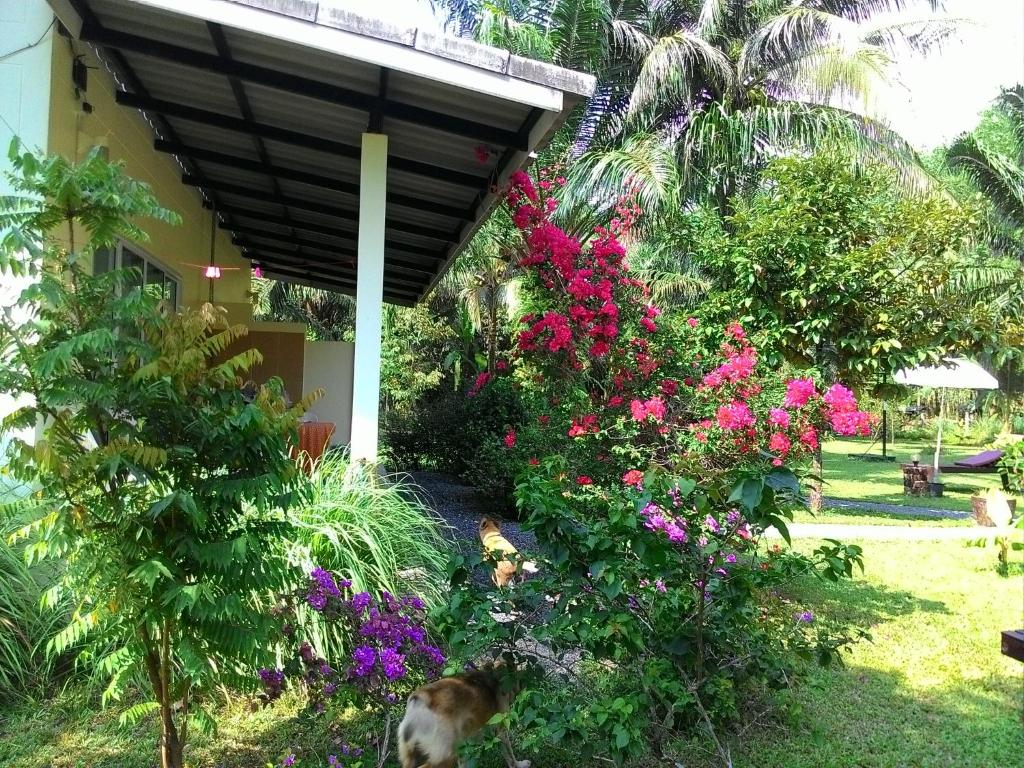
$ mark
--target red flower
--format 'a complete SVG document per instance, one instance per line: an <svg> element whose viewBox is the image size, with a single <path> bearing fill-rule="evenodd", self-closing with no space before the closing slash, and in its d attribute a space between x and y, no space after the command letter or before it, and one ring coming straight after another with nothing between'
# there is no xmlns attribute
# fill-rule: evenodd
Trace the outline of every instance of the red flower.
<svg viewBox="0 0 1024 768"><path fill-rule="evenodd" d="M584 486L592 485L593 481L591 477L584 475L576 477L576 481L579 485Z"/></svg>
<svg viewBox="0 0 1024 768"><path fill-rule="evenodd" d="M634 469L628 471L624 474L622 479L624 484L634 487L638 489L642 489L642 487L644 476L643 472L639 470Z"/></svg>
<svg viewBox="0 0 1024 768"><path fill-rule="evenodd" d="M530 466L535 466L539 465L539 460L535 457L531 457L528 462Z"/></svg>
<svg viewBox="0 0 1024 768"><path fill-rule="evenodd" d="M515 431L510 429L504 438L504 442L507 448L512 449L516 444L516 435Z"/></svg>

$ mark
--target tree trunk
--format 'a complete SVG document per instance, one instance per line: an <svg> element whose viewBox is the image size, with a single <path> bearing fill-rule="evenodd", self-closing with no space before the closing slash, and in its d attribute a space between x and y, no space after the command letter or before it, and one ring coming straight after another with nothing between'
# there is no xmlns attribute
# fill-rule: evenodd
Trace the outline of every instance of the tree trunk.
<svg viewBox="0 0 1024 768"><path fill-rule="evenodd" d="M495 301L491 300L488 310L487 359L487 368L489 373L494 374L496 361L497 331L497 319L498 309Z"/></svg>
<svg viewBox="0 0 1024 768"><path fill-rule="evenodd" d="M810 507L812 513L819 514L822 508L822 451L820 442L812 453L812 477L809 495Z"/></svg>

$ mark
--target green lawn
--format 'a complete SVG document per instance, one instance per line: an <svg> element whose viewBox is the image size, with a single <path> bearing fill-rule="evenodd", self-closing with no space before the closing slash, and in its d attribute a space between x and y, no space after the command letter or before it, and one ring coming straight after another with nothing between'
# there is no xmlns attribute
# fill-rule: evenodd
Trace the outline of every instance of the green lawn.
<svg viewBox="0 0 1024 768"><path fill-rule="evenodd" d="M766 716L730 742L736 768L899 768L1024 766L1024 730L1021 726L1022 665L999 654L999 630L1021 625L1022 566L1016 565L1013 577L1003 578L994 573L995 550L968 548L958 542L865 542L866 573L849 583L830 585L809 581L798 586L794 595L820 615L835 614L869 629L875 640L857 646L843 669L813 669L797 690L779 696ZM31 702L0 712L0 766L7 768L151 768L155 762L155 732L150 721L128 729L119 729L114 711L101 712L78 691L44 702ZM269 709L252 708L242 700L221 709L221 731L216 738L196 737L189 761L191 768L259 768L289 751L324 754L336 740L362 741L358 723L338 722L331 732L325 723L297 718L295 700L286 700ZM688 768L721 768L702 742L682 744L673 757ZM552 750L538 766L566 768L575 764ZM812 548L815 543L805 540L798 546ZM635 768L655 766L653 759Z"/></svg>
<svg viewBox="0 0 1024 768"><path fill-rule="evenodd" d="M834 613L869 628L874 642L858 644L842 669L813 671L800 690L781 697L790 709L788 716L767 717L764 724L751 727L732 746L735 768L939 768L1024 767L1024 731L1021 721L1024 687L1021 664L999 653L999 631L1024 625L1021 596L1024 589L1019 551L1013 577L1002 578L993 571L994 549L968 548L957 542L863 542L867 571L853 582L832 586L815 582L802 585L801 595L817 613ZM702 744L694 744L678 758L688 768L708 768L721 764L701 754ZM799 546L812 548L814 543L806 540Z"/></svg>
<svg viewBox="0 0 1024 768"><path fill-rule="evenodd" d="M826 497L907 506L917 506L969 512L971 508L970 496L984 494L985 489L1001 487L999 474L948 474L944 476L945 488L943 497L939 498L904 496L900 463L909 462L913 454L918 453L922 462L931 462L933 446L925 442L898 442L889 446L889 453L897 458L895 462L877 462L851 458L849 454L862 455L869 449L870 440L833 440L823 445L823 471ZM981 451L983 447L953 446L942 450L941 463L946 464ZM880 443L876 443L869 453L881 455Z"/></svg>

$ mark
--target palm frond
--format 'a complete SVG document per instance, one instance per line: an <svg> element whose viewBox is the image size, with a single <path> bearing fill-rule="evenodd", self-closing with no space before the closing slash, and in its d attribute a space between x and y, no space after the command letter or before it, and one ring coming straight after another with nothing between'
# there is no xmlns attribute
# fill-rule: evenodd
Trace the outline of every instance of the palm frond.
<svg viewBox="0 0 1024 768"><path fill-rule="evenodd" d="M676 194L679 188L679 168L671 147L656 135L642 134L628 138L621 147L584 153L572 165L565 190L566 207L571 211L577 203L584 203L597 210L608 210L626 190L632 190L642 208L649 211L677 204Z"/></svg>
<svg viewBox="0 0 1024 768"><path fill-rule="evenodd" d="M718 92L729 92L735 85L733 67L724 52L697 35L684 29L674 34L658 39L644 60L632 90L628 118L634 122L667 105L692 104L706 85Z"/></svg>
<svg viewBox="0 0 1024 768"><path fill-rule="evenodd" d="M947 156L949 165L953 168L962 170L970 176L996 209L997 215L1008 225L1015 228L1024 228L1024 168L1014 164L1010 159L982 147L972 135L965 135L956 140L949 150Z"/></svg>

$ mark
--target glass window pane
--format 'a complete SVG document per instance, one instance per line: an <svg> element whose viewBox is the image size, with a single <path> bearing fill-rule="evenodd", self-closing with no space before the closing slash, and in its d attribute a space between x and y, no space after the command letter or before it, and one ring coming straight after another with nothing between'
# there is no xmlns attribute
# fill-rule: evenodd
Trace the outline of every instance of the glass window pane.
<svg viewBox="0 0 1024 768"><path fill-rule="evenodd" d="M150 263L147 265L145 285L146 284L146 292L160 299L165 298L165 287L166 275L162 270Z"/></svg>
<svg viewBox="0 0 1024 768"><path fill-rule="evenodd" d="M122 265L124 269L133 268L138 269L138 274L126 282L129 287L142 287L143 281L145 274L145 268L146 264L143 258L126 248L122 249Z"/></svg>
<svg viewBox="0 0 1024 768"><path fill-rule="evenodd" d="M171 308L176 309L178 305L178 281L168 276L166 286L166 298Z"/></svg>
<svg viewBox="0 0 1024 768"><path fill-rule="evenodd" d="M116 269L116 251L112 248L101 248L94 251L93 262L93 274L96 275Z"/></svg>

